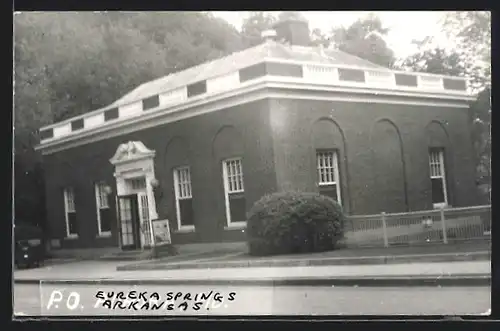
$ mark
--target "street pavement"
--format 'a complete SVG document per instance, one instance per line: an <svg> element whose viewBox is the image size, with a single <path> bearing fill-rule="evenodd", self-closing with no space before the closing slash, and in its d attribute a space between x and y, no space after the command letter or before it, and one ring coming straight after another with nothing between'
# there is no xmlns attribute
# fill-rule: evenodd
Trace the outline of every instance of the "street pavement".
<svg viewBox="0 0 500 331"><path fill-rule="evenodd" d="M22 284L14 284L14 312L16 316L69 315L77 316L148 315L172 316L193 315L402 315L455 315L482 314L489 310L491 305L490 288L486 287L345 287L310 287L306 286L294 287L228 287L143 285L135 287L123 285L119 286L103 285L53 285L40 289L38 285ZM167 301L160 309L153 310L139 309L111 309L104 305L105 300L95 298L98 291L103 291L103 294L122 291L127 293L131 290L148 291L147 296L156 291L159 295L151 305ZM185 294L190 293L192 297L201 293L208 295L212 291L209 298L187 300ZM167 296L168 292L177 293L182 291L182 296L176 300L169 300ZM218 291L222 300L214 300ZM229 300L229 292L233 292L233 301ZM197 306L199 310L194 309L196 302L202 302ZM124 307L133 301L125 302ZM112 300L113 306L118 300ZM188 306L182 306L183 301Z"/></svg>

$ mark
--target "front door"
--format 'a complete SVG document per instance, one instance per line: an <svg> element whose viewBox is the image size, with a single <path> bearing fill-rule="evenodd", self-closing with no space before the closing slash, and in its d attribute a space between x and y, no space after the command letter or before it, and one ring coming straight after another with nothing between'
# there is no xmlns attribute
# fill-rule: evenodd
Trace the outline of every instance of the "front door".
<svg viewBox="0 0 500 331"><path fill-rule="evenodd" d="M122 249L125 250L139 249L141 247L140 234L139 218L138 201L137 194L122 196L118 197L120 230L121 236Z"/></svg>

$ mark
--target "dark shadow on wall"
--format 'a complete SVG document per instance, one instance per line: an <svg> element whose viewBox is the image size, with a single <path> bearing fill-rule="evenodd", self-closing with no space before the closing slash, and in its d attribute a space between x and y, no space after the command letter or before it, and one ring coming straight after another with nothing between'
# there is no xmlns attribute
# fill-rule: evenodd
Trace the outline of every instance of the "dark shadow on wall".
<svg viewBox="0 0 500 331"><path fill-rule="evenodd" d="M249 171L246 171L245 155L245 151L242 134L233 126L229 125L224 125L216 133L212 142L212 158L211 162L212 166L212 173L215 178L212 181L215 186L212 191L212 200L217 218L217 228L224 228L227 224L226 210L224 194L223 173L222 169L224 160L234 158L242 158L242 167L244 187L247 188L246 181L248 181L248 175Z"/></svg>
<svg viewBox="0 0 500 331"><path fill-rule="evenodd" d="M242 157L244 152L244 148L242 136L237 130L234 126L229 125L225 125L218 130L213 139L212 144L212 153L213 157L216 162L220 162L224 159L235 157Z"/></svg>
<svg viewBox="0 0 500 331"><path fill-rule="evenodd" d="M406 212L409 210L407 190L406 168L404 157L404 150L402 140L399 129L393 121L384 118L377 121L372 128L371 137L371 146L373 161L372 171L374 178L375 187L373 191L374 195L373 200L377 204L374 209L378 212Z"/></svg>
<svg viewBox="0 0 500 331"><path fill-rule="evenodd" d="M188 142L184 137L174 136L168 142L165 151L162 164L161 165L162 169L156 169L156 172L161 173L161 177L159 179L162 190L162 195L157 207L160 218L166 218L170 220L171 229L176 230L178 229L175 203L174 182L173 173L175 168L183 166L189 166L192 170L192 166L190 156L190 147Z"/></svg>

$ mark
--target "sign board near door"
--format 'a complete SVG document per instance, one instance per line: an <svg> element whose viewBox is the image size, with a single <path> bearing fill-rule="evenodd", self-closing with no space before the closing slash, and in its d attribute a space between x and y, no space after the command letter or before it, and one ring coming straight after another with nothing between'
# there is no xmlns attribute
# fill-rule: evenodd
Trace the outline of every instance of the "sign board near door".
<svg viewBox="0 0 500 331"><path fill-rule="evenodd" d="M153 230L155 238L155 244L158 246L162 245L171 244L171 239L168 219L165 219L161 220L153 220Z"/></svg>

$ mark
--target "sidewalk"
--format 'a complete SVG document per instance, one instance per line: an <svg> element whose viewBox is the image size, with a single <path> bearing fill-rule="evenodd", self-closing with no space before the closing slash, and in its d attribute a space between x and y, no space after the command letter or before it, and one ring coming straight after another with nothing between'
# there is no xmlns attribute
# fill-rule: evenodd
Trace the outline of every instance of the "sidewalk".
<svg viewBox="0 0 500 331"><path fill-rule="evenodd" d="M14 276L16 284L26 283L37 284L39 280L72 283L91 284L159 284L182 285L250 285L254 286L305 285L324 285L339 286L344 285L375 286L446 285L490 286L491 265L490 261L474 261L472 262L423 263L406 264L341 266L246 268L218 269L153 270L149 271L116 271L117 266L110 263L94 262L73 263L51 268L15 271Z"/></svg>
<svg viewBox="0 0 500 331"><path fill-rule="evenodd" d="M491 260L491 243L487 241L476 242L444 245L440 244L431 244L422 246L396 247L385 248L381 247L370 248L344 249L312 254L287 255L264 257L253 257L243 252L201 258L182 259L178 257L171 257L150 261L135 262L118 266L117 270L123 271L140 270L208 269L219 268L279 267L302 267L370 264L405 264L419 262L446 262Z"/></svg>

